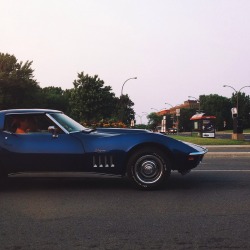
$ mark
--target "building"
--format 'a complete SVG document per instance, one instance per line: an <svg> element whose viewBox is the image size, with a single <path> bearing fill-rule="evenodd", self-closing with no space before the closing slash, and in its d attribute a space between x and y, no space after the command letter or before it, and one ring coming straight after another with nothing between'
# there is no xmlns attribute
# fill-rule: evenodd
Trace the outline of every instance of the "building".
<svg viewBox="0 0 250 250"><path fill-rule="evenodd" d="M155 113L160 116L161 116L169 114L173 114L174 115L176 114L176 110L179 109L184 109L182 108L191 109L195 109L200 110L200 103L196 100L187 100L186 102L185 100L183 104L180 104L170 108L171 109L164 109L158 112Z"/></svg>
<svg viewBox="0 0 250 250"><path fill-rule="evenodd" d="M156 112L156 114L163 117L162 121L160 122L162 123L157 126L157 131L160 132L165 133L171 127L177 129L177 133L178 135L179 127L179 117L181 112L180 110L185 108L186 109L197 109L199 114L200 112L200 104L198 100L188 100L181 104L174 106L176 107L172 107L169 109L163 109L160 111ZM170 126L167 124L166 115L171 115L172 122Z"/></svg>

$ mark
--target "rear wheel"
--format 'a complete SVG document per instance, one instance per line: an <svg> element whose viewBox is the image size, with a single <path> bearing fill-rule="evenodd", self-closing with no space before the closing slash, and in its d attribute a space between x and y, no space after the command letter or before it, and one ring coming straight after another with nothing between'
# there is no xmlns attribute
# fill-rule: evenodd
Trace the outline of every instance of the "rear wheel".
<svg viewBox="0 0 250 250"><path fill-rule="evenodd" d="M170 162L163 153L159 150L152 147L148 147L139 150L134 153L131 157L128 162L127 169L127 173L130 180L138 187L142 189L153 189L161 187L169 176L171 171L171 167Z"/></svg>

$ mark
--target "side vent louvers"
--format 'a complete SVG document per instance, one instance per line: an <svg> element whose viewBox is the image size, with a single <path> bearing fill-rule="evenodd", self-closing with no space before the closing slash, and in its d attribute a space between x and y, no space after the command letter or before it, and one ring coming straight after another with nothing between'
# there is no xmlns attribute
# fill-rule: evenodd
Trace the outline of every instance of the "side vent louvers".
<svg viewBox="0 0 250 250"><path fill-rule="evenodd" d="M105 155L99 155L97 156L93 156L93 167L96 168L103 168L103 167L107 168L111 167L111 168L115 167L113 160L113 156Z"/></svg>

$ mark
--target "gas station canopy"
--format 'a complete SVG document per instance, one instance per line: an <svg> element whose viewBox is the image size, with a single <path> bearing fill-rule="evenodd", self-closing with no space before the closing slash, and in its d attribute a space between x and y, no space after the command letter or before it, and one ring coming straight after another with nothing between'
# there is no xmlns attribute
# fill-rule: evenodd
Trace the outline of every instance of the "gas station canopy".
<svg viewBox="0 0 250 250"><path fill-rule="evenodd" d="M205 116L205 113L198 113L200 114L196 114L191 117L190 120L196 120L211 119L216 119L216 117L214 116Z"/></svg>

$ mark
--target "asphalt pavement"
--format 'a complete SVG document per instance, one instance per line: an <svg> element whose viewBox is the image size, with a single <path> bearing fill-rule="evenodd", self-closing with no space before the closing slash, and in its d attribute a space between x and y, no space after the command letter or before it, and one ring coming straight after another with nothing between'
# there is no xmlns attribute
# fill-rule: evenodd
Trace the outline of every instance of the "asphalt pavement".
<svg viewBox="0 0 250 250"><path fill-rule="evenodd" d="M248 158L240 158L230 159L226 157L222 158L208 158L189 174L183 176L176 172L172 172L166 186L160 190L146 191L137 190L131 186L126 178L116 178L107 176L89 177L79 174L75 176L68 174L60 177L51 175L40 177L27 175L10 177L8 186L0 192L0 250L108 250L123 250L138 249L145 250L149 249L156 250L174 249L179 250L229 250L245 250L250 249L250 210L250 166Z"/></svg>

